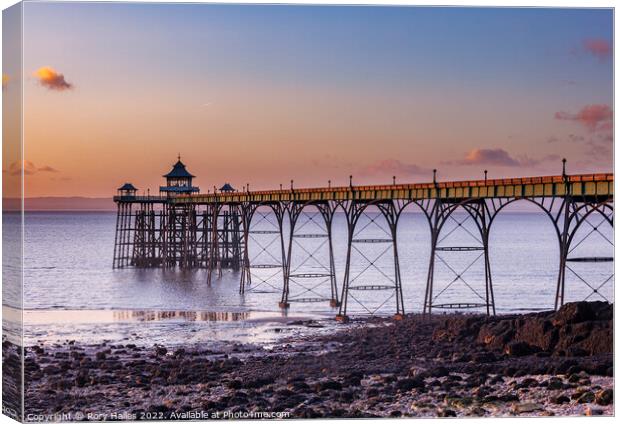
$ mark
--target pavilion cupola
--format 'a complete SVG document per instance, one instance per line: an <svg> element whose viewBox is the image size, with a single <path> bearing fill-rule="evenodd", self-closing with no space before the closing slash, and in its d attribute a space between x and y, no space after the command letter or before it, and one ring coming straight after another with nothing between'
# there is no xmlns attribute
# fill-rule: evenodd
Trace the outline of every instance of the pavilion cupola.
<svg viewBox="0 0 620 424"><path fill-rule="evenodd" d="M169 197L181 194L190 194L199 192L199 188L192 186L192 180L195 176L188 172L185 165L181 160L180 154L177 161L173 166L172 170L163 176L166 180L166 186L160 186L160 192L164 193Z"/></svg>
<svg viewBox="0 0 620 424"><path fill-rule="evenodd" d="M124 198L135 197L137 192L137 188L132 185L134 184L129 183L125 183L125 184L117 189L118 196L120 196Z"/></svg>

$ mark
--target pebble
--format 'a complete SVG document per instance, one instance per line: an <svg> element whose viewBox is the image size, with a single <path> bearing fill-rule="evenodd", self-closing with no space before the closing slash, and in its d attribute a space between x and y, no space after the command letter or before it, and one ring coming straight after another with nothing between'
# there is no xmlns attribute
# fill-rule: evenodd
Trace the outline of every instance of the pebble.
<svg viewBox="0 0 620 424"><path fill-rule="evenodd" d="M587 407L585 411L585 415L590 416L594 416L601 415L603 414L603 410L598 408L588 407Z"/></svg>
<svg viewBox="0 0 620 424"><path fill-rule="evenodd" d="M511 409L515 414L530 413L536 411L542 410L543 406L537 403L529 402L525 403L514 403Z"/></svg>

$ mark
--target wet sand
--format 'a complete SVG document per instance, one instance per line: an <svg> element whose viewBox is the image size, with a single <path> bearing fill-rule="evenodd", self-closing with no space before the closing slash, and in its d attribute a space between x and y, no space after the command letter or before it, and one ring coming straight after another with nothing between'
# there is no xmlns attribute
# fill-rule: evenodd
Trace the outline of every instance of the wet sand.
<svg viewBox="0 0 620 424"><path fill-rule="evenodd" d="M49 346L39 345L25 349L26 420L61 418L65 420L253 418L477 416L613 415L612 306L601 302L564 305L560 311L490 318L470 315L451 315L427 317L408 315L400 321L384 318L372 318L341 325L332 333L285 340L271 347L230 343L213 350L197 345L171 349L160 345L146 347L127 344L80 345L74 342ZM14 361L16 346L5 340L3 344L3 361ZM321 322L305 321L283 324L282 332L289 326L320 326Z"/></svg>

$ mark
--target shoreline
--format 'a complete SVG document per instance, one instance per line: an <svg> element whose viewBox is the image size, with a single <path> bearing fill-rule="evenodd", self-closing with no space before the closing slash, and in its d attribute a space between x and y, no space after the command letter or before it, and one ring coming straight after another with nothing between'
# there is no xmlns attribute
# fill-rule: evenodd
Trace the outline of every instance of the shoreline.
<svg viewBox="0 0 620 424"><path fill-rule="evenodd" d="M39 345L25 349L26 419L35 420L46 414L62 414L63 420L143 419L363 417L601 415L613 415L613 359L611 337L613 306L602 302L566 304L560 311L493 317L474 315L439 315L429 318L410 314L400 321L384 318L361 319L327 334L314 334L293 338L284 338L269 348L232 342L215 351L196 345L173 349L160 345L144 347L130 343L118 344L81 345L71 341L55 346ZM6 341L2 344L4 361L11 360L15 346ZM258 416L259 413L280 413L280 416ZM214 416L225 413L238 415Z"/></svg>

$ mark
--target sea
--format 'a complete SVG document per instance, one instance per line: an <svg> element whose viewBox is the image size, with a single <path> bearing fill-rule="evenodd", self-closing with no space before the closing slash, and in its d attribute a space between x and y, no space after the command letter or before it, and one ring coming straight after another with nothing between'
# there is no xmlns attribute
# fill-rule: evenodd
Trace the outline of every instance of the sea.
<svg viewBox="0 0 620 424"><path fill-rule="evenodd" d="M3 214L3 332L5 338L28 346L40 343L62 343L73 340L88 344L100 342L168 345L230 343L276 343L284 337L299 337L314 331L332 331L343 325L334 319L339 310L327 302L331 295L329 244L324 223L317 213L304 214L296 226L291 251L290 307L284 310L279 307L283 284L281 264L282 244L278 234L272 231L275 216L267 210L257 214L249 241L252 282L240 293L240 272L223 269L221 275L215 272L209 285L207 270L113 269L116 213L110 212L26 212L23 251L23 287L19 262L20 214ZM555 227L544 212L513 210L509 207L494 219L489 236L489 257L496 314L510 314L554 309L559 265L559 247ZM478 229L468 215L455 213L442 230L434 270L433 305L453 305L450 309L435 307L433 313L486 313L486 307L469 308L453 306L486 304L485 265ZM394 249L390 229L381 215L370 211L359 219L351 247L347 315L356 318L370 315L389 316L396 312ZM425 215L413 209L401 213L396 230L396 242L405 313L417 313L423 310L431 251L429 225ZM581 300L614 301L613 262L577 262L570 262L566 277L565 302ZM589 224L584 224L575 237L570 257L613 257L613 228L594 216ZM347 222L345 214L336 212L332 224L332 251L338 296L341 300L347 253ZM288 236L283 245L288 249Z"/></svg>

